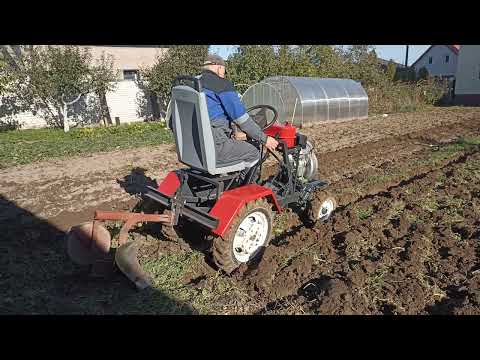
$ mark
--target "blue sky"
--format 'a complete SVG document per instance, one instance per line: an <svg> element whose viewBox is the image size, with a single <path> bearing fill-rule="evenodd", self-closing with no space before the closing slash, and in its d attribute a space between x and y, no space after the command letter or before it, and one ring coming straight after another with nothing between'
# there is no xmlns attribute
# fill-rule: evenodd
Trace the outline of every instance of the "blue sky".
<svg viewBox="0 0 480 360"><path fill-rule="evenodd" d="M406 45L375 45L378 56L383 59L388 60L392 59L395 61L403 64L405 60ZM231 53L235 51L236 45L211 45L211 51L225 58L227 58ZM410 45L409 52L409 65L410 65L431 45Z"/></svg>

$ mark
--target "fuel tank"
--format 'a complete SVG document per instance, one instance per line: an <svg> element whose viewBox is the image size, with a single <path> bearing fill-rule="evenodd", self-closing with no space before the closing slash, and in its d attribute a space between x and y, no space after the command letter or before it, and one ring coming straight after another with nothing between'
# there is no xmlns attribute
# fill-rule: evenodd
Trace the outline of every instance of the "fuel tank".
<svg viewBox="0 0 480 360"><path fill-rule="evenodd" d="M283 125L275 124L270 127L264 131L266 135L275 138L279 135L277 140L281 140L285 142L288 148L291 148L295 146L297 130L296 127L289 124Z"/></svg>

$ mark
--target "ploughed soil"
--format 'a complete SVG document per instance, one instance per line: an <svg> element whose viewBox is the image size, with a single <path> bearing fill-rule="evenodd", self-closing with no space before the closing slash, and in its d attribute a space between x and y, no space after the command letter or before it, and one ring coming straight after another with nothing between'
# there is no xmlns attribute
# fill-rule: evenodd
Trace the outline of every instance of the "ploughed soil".
<svg viewBox="0 0 480 360"><path fill-rule="evenodd" d="M267 303L258 313L370 314L480 314L480 157L478 146L438 169L425 170L371 195L366 194L339 208L330 221L310 228L298 226L277 240L277 246L268 247L259 266L249 274L239 275L239 280L255 291Z"/></svg>
<svg viewBox="0 0 480 360"><path fill-rule="evenodd" d="M228 278L229 284L242 298L225 291L206 312L217 313L282 314L480 314L480 306L480 108L443 108L425 112L399 114L365 120L322 125L301 130L314 142L320 168L318 176L331 182L329 190L337 199L338 207L328 222L305 226L297 214L288 210L276 216L273 240L258 263L241 267ZM15 276L19 288L30 284L18 262L40 264L38 271L49 272L48 266L41 267L41 258L65 259L62 246L64 232L72 225L92 219L94 209L125 210L133 208L144 184L156 185L170 170L180 167L172 145L98 154L58 161L51 161L0 170L0 218L3 259L0 263L3 274L0 281L10 286ZM198 261L205 263L186 271L182 281L200 293L215 290L212 284L224 275L211 270L207 256ZM141 252L145 256L197 250L196 245L185 246L151 239ZM64 302L72 288L64 284L78 280L58 276L46 310L35 306L36 312L55 312L55 302ZM13 307L7 303L0 306L6 312Z"/></svg>

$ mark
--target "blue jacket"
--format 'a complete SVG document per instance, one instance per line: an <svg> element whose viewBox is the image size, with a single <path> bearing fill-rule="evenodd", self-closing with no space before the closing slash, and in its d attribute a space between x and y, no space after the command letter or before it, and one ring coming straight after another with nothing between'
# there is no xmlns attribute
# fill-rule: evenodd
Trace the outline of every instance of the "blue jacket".
<svg viewBox="0 0 480 360"><path fill-rule="evenodd" d="M247 135L254 139L265 143L266 137L261 129L249 116L232 83L229 81L220 77L211 71L205 69L200 76L203 90L206 96L208 109L210 120L214 123L228 123L233 122L239 126Z"/></svg>
<svg viewBox="0 0 480 360"><path fill-rule="evenodd" d="M232 83L225 79L221 78L211 71L206 70L201 73L201 81L204 93L206 94L208 111L211 121L232 121L236 122L243 118L249 117L246 110L237 93Z"/></svg>

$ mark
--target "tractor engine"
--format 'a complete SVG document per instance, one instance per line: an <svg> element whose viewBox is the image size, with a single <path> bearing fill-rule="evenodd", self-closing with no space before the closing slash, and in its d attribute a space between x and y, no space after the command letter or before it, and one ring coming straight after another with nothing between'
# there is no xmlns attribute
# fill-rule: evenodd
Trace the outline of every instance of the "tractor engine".
<svg viewBox="0 0 480 360"><path fill-rule="evenodd" d="M289 160L295 168L297 165L298 173L298 179L302 182L306 182L310 181L314 179L318 169L318 161L314 151L313 145L308 140L305 149L301 149L297 164L292 154L289 154Z"/></svg>
<svg viewBox="0 0 480 360"><path fill-rule="evenodd" d="M265 130L265 134L284 141L288 148L292 148L301 143L305 144L305 147L301 149L298 159L298 164L296 162L296 156L289 154L288 159L294 168L298 166L298 179L302 182L307 182L313 179L317 173L318 167L318 161L314 152L314 148L310 141L307 140L306 136L297 133L297 128L289 124L284 125L274 124L266 129Z"/></svg>

